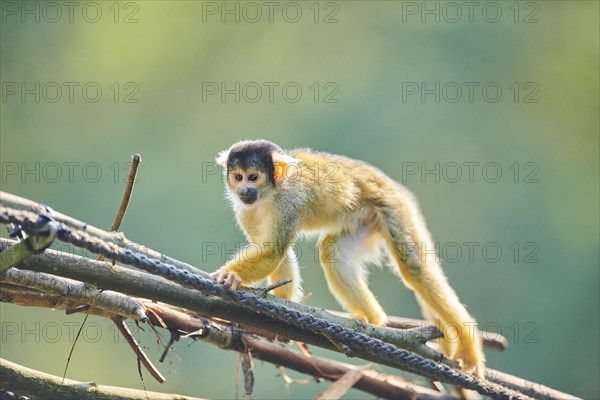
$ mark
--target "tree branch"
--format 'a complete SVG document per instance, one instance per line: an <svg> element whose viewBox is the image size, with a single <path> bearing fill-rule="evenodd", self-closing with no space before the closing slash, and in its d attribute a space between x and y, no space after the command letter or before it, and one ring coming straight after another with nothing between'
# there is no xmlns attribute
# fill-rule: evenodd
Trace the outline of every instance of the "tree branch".
<svg viewBox="0 0 600 400"><path fill-rule="evenodd" d="M168 394L110 386L100 385L93 382L85 383L67 379L61 384L63 378L34 370L0 358L0 385L4 390L11 391L23 396L30 396L34 398L58 398L68 400L186 400L202 400L198 398L174 394Z"/></svg>
<svg viewBox="0 0 600 400"><path fill-rule="evenodd" d="M175 332L182 337L196 337L224 349L233 350L244 354L248 348L252 351L253 356L264 361L316 377L334 381L353 369L354 365L330 360L301 353L283 345L266 341L237 328L237 324L226 323L195 315L184 309L178 309L166 304L152 302L145 300L150 322L157 326L164 323L169 331ZM373 371L364 371L364 376L354 384L356 388L377 396L391 399L422 400L450 400L447 396L433 390L419 386L400 377Z"/></svg>
<svg viewBox="0 0 600 400"><path fill-rule="evenodd" d="M136 320L143 320L147 317L145 308L141 302L133 298L114 291L107 290L100 293L97 288L72 279L60 278L54 275L41 272L35 272L10 268L4 275L0 276L0 281L10 284L36 289L47 294L52 294L60 296L68 296L69 299L86 304L94 304L94 307L104 310L109 314L116 315Z"/></svg>
<svg viewBox="0 0 600 400"><path fill-rule="evenodd" d="M480 332L483 345L487 348L499 351L505 350L508 346L508 341L504 336L496 332L489 332L482 329ZM409 329L431 325L428 321L402 317L392 316L388 316L388 320L386 326L398 329ZM350 318L350 313L331 310L326 310L327 312L341 317Z"/></svg>
<svg viewBox="0 0 600 400"><path fill-rule="evenodd" d="M155 326L167 329L171 334L170 342L181 337L199 338L221 348L244 353L250 348L254 357L270 363L311 375L317 379L335 380L356 368L353 365L321 358L295 351L284 345L269 342L258 338L239 325L198 316L184 309L143 299L138 300L148 313L147 321ZM363 372L363 376L353 385L358 389L382 398L414 400L449 400L449 397L438 392L419 386L400 377L369 370ZM0 293L0 301L29 306L35 306L59 309L72 308L78 305L77 299L69 299L70 293L64 295L48 294L27 288L4 284L3 289ZM119 318L101 309L93 307L84 312L112 319L118 319L119 325L125 326ZM29 271L18 271L39 275L47 274ZM158 371L151 365L146 367L151 371ZM67 280L66 278L54 277L55 280ZM157 380L163 379L159 372ZM134 352L138 346L134 344ZM142 354L141 361L145 362Z"/></svg>
<svg viewBox="0 0 600 400"><path fill-rule="evenodd" d="M251 313L233 303L224 301L215 297L208 297L195 290L185 288L165 279L146 273L117 266L110 267L101 262L48 249L42 254L32 256L23 261L22 268L39 271L50 271L56 275L78 280L95 285L100 288L107 288L137 297L144 297L178 306L205 315L209 315L228 320L240 322L256 328L259 332L264 331L266 335L271 335L299 341L335 351L339 350L326 338L313 332L295 328L261 314ZM505 374L498 374L489 367L486 373L497 383L525 392L531 392L534 386L539 393L552 393L552 396L532 396L536 398L574 398L567 394ZM316 313L329 320L344 321L346 326L356 326L357 322L339 317L333 317L323 310L288 302L298 308L305 308L305 312ZM365 352L358 350L354 356L367 360L382 363L377 358ZM0 250L4 250L14 244L12 240L0 239Z"/></svg>
<svg viewBox="0 0 600 400"><path fill-rule="evenodd" d="M10 303L21 306L46 308L58 310L72 310L81 307L82 303L78 301L72 300L68 297L44 293L19 286L15 286L4 283L0 283L0 302ZM84 308L80 312L94 315L102 317L111 318L115 316L112 312L92 306Z"/></svg>
<svg viewBox="0 0 600 400"><path fill-rule="evenodd" d="M92 235L112 243L121 248L130 250L134 252L143 252L147 257L156 259L173 265L179 268L204 277L208 278L209 274L199 270L189 264L167 256L140 244L128 240L123 233L115 232L107 232L103 230L56 211L53 211L53 217L59 222L67 226L83 230ZM42 213L46 212L45 208L39 204L30 200L2 191L0 191L0 200L3 206L18 210L29 211L36 213Z"/></svg>
<svg viewBox="0 0 600 400"><path fill-rule="evenodd" d="M21 268L37 271L50 271L56 275L77 280L137 297L149 298L189 309L204 315L210 315L246 324L278 336L300 341L338 351L328 338L313 332L296 328L269 317L251 312L236 304L222 300L216 297L207 297L195 290L186 288L165 279L146 273L117 266L108 266L104 263L86 258L48 249L43 254L33 255L23 261ZM288 305L292 308L302 311L408 349L426 357L444 361L449 364L454 365L452 361L444 358L442 354L425 345L427 340L440 337L441 333L433 326L403 330L365 325L357 321L331 315L324 310L295 303L270 295L265 295L268 299ZM0 251L7 248L16 242L0 238ZM355 356L378 362L372 355L358 351ZM294 337L289 337L291 331Z"/></svg>

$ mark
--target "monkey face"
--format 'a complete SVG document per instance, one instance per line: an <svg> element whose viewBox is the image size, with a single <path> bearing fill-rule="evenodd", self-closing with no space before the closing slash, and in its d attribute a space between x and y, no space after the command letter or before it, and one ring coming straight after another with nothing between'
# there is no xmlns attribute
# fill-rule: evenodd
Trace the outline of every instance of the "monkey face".
<svg viewBox="0 0 600 400"><path fill-rule="evenodd" d="M262 199L271 197L279 188L285 179L288 165L297 163L300 161L283 152L279 146L264 140L244 141L236 143L229 149L218 154L216 161L226 170L227 185L229 192L229 197L235 200L239 199L243 204L250 205Z"/></svg>
<svg viewBox="0 0 600 400"><path fill-rule="evenodd" d="M234 194L245 204L253 204L260 196L260 194L264 194L268 189L269 184L267 174L254 168L244 169L235 167L228 170L228 184L230 191Z"/></svg>

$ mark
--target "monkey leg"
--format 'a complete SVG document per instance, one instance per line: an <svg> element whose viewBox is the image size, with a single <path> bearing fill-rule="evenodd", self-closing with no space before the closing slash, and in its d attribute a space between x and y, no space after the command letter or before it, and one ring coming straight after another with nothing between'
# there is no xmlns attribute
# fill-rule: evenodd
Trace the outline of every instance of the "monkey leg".
<svg viewBox="0 0 600 400"><path fill-rule="evenodd" d="M341 305L352 314L353 318L366 320L370 323L376 325L384 325L387 318L385 313L373 294L369 289L367 283L367 271L361 262L370 248L360 239L365 240L364 235L356 234L352 236L345 235L337 236L332 235L323 237L319 243L319 251L320 261L325 273L329 288Z"/></svg>
<svg viewBox="0 0 600 400"><path fill-rule="evenodd" d="M422 299L415 291L416 298L424 318L432 323L444 333L444 337L438 340L438 343L441 349L442 353L449 357L453 357L456 351L457 339L456 331L449 332L452 328L445 325L442 319L433 312L426 303Z"/></svg>
<svg viewBox="0 0 600 400"><path fill-rule="evenodd" d="M406 285L414 290L425 316L434 320L439 319L441 323L440 329L447 337L440 343L447 356L462 361L464 370L472 371L479 376L483 376L485 361L480 335L475 320L467 311L450 285L435 255L431 254L435 248L422 216L412 196L407 195L395 199L381 209L386 230L382 230L390 254L399 268L399 273Z"/></svg>
<svg viewBox="0 0 600 400"><path fill-rule="evenodd" d="M413 267L407 266L401 266L402 274L410 285L418 294L429 309L443 321L441 329L445 336L442 342L442 348L447 351L446 355L455 359L462 361L465 370L472 371L481 376L483 375L485 360L480 337L474 318L470 316L466 309L459 300L455 292L448 283L440 268L427 265L419 272L415 271ZM432 270L437 272L431 273Z"/></svg>
<svg viewBox="0 0 600 400"><path fill-rule="evenodd" d="M288 248L285 256L277 267L268 277L269 285L281 280L291 279L291 282L277 288L271 292L275 295L292 301L299 302L302 298L301 279L299 271L299 267L297 257L292 248Z"/></svg>
<svg viewBox="0 0 600 400"><path fill-rule="evenodd" d="M406 284L415 291L425 312L425 316L434 319L438 318L442 321L441 329L448 337L441 342L442 348L447 356L462 361L464 370L471 371L483 378L485 360L480 335L474 318L470 316L466 309L449 283L439 264L433 261L427 261L424 254L419 250L412 254L408 255L403 250L403 245L390 238L389 250L399 267L400 274ZM421 243L431 243L428 240Z"/></svg>

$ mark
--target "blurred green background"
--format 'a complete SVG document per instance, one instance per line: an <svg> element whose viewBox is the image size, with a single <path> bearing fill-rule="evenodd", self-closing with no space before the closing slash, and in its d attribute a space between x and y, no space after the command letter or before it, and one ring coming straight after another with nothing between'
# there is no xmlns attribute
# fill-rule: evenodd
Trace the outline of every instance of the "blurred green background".
<svg viewBox="0 0 600 400"><path fill-rule="evenodd" d="M599 123L598 119L599 9L597 1L475 2L471 13L465 3L375 1L274 3L272 10L266 3L178 1L76 2L72 12L63 2L2 2L1 44L1 126L2 190L36 200L99 227L109 228L120 200L131 155L139 151L143 159L133 199L121 230L133 240L212 272L225 262L226 256L203 251L212 242L226 253L244 240L224 202L221 178L211 170L215 154L240 139L263 137L287 148L310 147L362 159L376 165L415 192L440 250L450 281L481 326L504 333L511 345L504 353L487 352L489 366L590 399L599 399ZM1 357L61 376L68 355L74 323L80 323L84 316L1 304ZM163 386L146 377L146 388L212 398L233 398L237 355L200 343L181 341L161 368L169 379ZM72 357L68 378L141 388L134 355L107 321L92 317ZM275 367L257 361L254 398L308 398L322 391L328 384L286 385ZM370 284L389 314L419 317L413 294L386 270L373 270ZM302 242L301 266L310 305L339 308L327 289L311 242ZM149 329L134 331L156 361L159 349ZM372 398L362 392L352 391L347 398ZM221 97L221 83L232 92ZM420 173L438 168L440 175Z"/></svg>

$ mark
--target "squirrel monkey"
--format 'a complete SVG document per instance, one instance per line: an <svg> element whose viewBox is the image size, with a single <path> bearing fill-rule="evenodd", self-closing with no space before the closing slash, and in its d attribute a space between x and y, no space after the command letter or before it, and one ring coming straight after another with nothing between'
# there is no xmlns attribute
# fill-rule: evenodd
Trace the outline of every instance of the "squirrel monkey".
<svg viewBox="0 0 600 400"><path fill-rule="evenodd" d="M268 140L240 141L218 155L217 162L223 166L226 179L226 194L234 209L237 220L249 242L235 257L210 276L232 290L267 278L270 283L291 278L292 282L274 290L275 295L295 301L302 297L299 269L292 245L300 233L318 233L319 256L330 290L342 306L355 317L379 326L386 323L386 314L368 287L367 273L364 263L378 258L381 248L386 249L395 265L394 270L415 293L424 316L434 323L442 324L456 337L441 340L441 347L446 356L462 361L463 369L482 377L485 363L481 342L474 318L470 316L452 288L434 256L425 257L424 249L435 249L415 198L410 191L367 163L341 156L305 149L285 151Z"/></svg>

